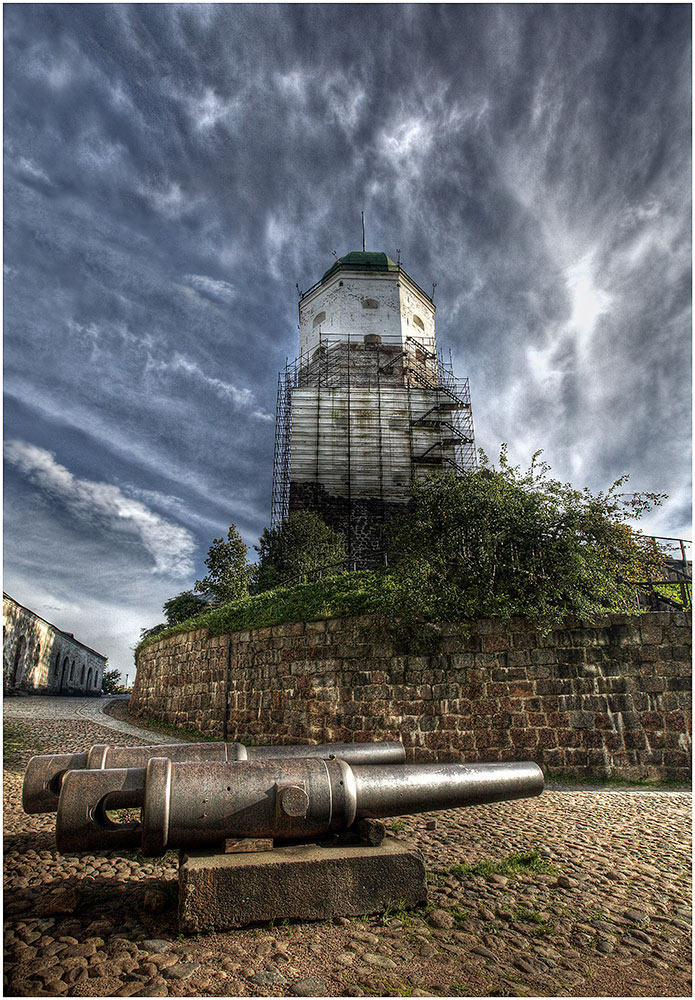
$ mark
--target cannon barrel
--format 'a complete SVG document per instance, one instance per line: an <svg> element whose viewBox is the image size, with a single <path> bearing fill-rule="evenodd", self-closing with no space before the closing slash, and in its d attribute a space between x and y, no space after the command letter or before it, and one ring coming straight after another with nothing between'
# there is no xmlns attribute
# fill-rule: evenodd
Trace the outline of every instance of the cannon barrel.
<svg viewBox="0 0 695 1000"><path fill-rule="evenodd" d="M544 779L540 767L533 762L450 764L445 763L410 765L406 767L388 766L378 768L354 767L357 804L357 818L377 818L510 800L538 795L543 791Z"/></svg>
<svg viewBox="0 0 695 1000"><path fill-rule="evenodd" d="M175 762L188 761L213 762L301 758L324 758L336 757L354 764L383 764L404 763L406 754L402 743L395 741L376 743L332 744L247 747L240 743L230 742L217 742L129 747L115 747L97 744L84 753L39 755L31 758L26 768L22 794L24 811L31 814L57 811L62 780L68 771L116 768L144 768L153 756L167 757Z"/></svg>
<svg viewBox="0 0 695 1000"><path fill-rule="evenodd" d="M352 765L339 759L304 758L240 762L174 762L164 757L152 757L145 768L70 771L62 783L56 826L57 846L63 852L140 848L145 855L156 856L171 848L214 848L226 838L263 837L284 840L304 839L346 830L362 817L382 817L452 808L538 795L543 791L543 774L535 762L479 764L432 764L392 766ZM140 821L115 822L108 812L141 805Z"/></svg>

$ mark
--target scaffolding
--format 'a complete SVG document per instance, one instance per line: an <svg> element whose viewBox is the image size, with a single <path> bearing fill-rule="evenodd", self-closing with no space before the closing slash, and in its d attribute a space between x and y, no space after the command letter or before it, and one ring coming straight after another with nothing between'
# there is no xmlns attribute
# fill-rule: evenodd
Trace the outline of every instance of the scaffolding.
<svg viewBox="0 0 695 1000"><path fill-rule="evenodd" d="M477 469L469 380L456 378L452 367L410 336L403 345L382 344L378 336L322 342L311 357L302 355L287 365L278 378L271 526L278 527L294 506L318 507L318 496L339 506L347 518L348 551L353 555L353 522L376 510L380 519L385 521L396 507L408 502L414 481L439 471L451 470L460 475Z"/></svg>

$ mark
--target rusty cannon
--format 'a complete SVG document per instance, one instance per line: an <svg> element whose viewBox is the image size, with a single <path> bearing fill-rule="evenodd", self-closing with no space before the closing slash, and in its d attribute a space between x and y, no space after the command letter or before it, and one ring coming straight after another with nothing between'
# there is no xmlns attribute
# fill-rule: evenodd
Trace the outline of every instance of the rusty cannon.
<svg viewBox="0 0 695 1000"><path fill-rule="evenodd" d="M94 745L88 751L79 753L38 755L31 758L25 771L22 796L24 811L29 814L55 812L58 808L59 797L64 776L70 771L133 768L145 768L152 757L165 757L174 762L188 761L216 763L244 761L260 761L273 759L320 758L324 759L337 758L356 764L387 764L404 763L406 758L405 749L400 741L366 743L269 746L249 747L237 742L211 742L195 744L179 744L132 747L114 747L107 745Z"/></svg>
<svg viewBox="0 0 695 1000"><path fill-rule="evenodd" d="M541 769L534 762L462 764L351 764L331 752L326 760L320 757L235 760L174 760L165 756L150 756L145 766L70 770L62 778L56 824L56 843L62 852L140 849L145 856L157 856L169 849L212 849L230 838L271 838L278 841L301 841L346 831L360 820L447 809L536 796L542 792L544 783ZM117 822L116 810L140 808L140 819Z"/></svg>

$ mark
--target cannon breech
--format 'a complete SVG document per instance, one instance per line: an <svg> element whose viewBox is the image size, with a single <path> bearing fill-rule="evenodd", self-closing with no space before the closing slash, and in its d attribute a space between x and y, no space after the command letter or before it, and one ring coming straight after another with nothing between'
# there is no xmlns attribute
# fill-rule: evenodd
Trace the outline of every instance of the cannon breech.
<svg viewBox="0 0 695 1000"><path fill-rule="evenodd" d="M259 761L276 759L323 758L337 757L349 763L362 764L391 764L404 763L406 758L404 745L397 741L368 743L271 746L249 747L237 742L213 742L132 747L92 746L88 752L69 754L50 754L34 756L28 763L23 784L23 810L31 814L57 811L60 792L65 773L75 770L94 770L132 768L145 768L152 757L166 757L174 762L190 761L205 762Z"/></svg>

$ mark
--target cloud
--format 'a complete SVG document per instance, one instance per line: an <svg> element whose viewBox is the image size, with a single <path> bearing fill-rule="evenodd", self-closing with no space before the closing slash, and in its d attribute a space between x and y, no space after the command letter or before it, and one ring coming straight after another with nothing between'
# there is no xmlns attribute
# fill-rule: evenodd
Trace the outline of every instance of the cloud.
<svg viewBox="0 0 695 1000"><path fill-rule="evenodd" d="M141 184L138 192L146 199L156 212L168 219L177 219L196 210L195 199L186 194L178 180L163 180L158 184Z"/></svg>
<svg viewBox="0 0 695 1000"><path fill-rule="evenodd" d="M224 303L228 303L234 301L237 297L237 290L233 284L224 280L214 279L207 276L194 274L192 275L185 275L183 280L195 289L195 290L212 299Z"/></svg>
<svg viewBox="0 0 695 1000"><path fill-rule="evenodd" d="M19 160L17 165L20 171L27 175L32 179L41 181L47 184L51 184L50 179L46 173L32 161L25 157L21 157Z"/></svg>
<svg viewBox="0 0 695 1000"><path fill-rule="evenodd" d="M197 129L204 130L215 128L220 122L228 125L239 116L242 109L242 100L237 97L227 101L217 94L213 88L206 87L201 97L187 97L186 102L188 112L194 122Z"/></svg>
<svg viewBox="0 0 695 1000"><path fill-rule="evenodd" d="M244 407L252 417L263 420L273 419L273 415L254 406L254 394L249 388L240 388L232 384L206 374L196 362L184 355L176 353L171 360L157 359L148 356L146 371L182 374L196 380L222 398L232 402L235 406Z"/></svg>
<svg viewBox="0 0 695 1000"><path fill-rule="evenodd" d="M56 461L54 456L44 449L20 440L9 440L4 445L5 460L22 474L43 494L60 505L74 517L112 535L115 544L116 537L125 535L139 543L149 554L153 561L152 572L181 577L190 576L193 570L194 540L187 530L155 513L141 502L125 496L119 488L108 483L79 479Z"/></svg>

